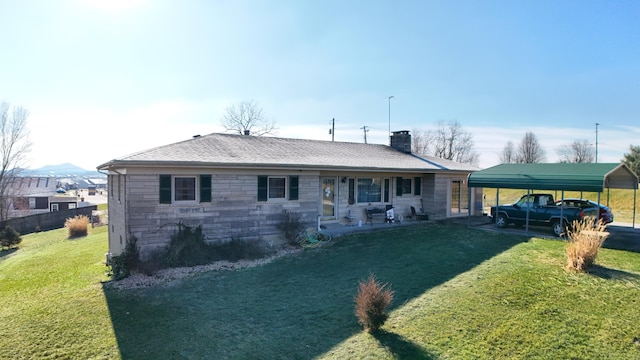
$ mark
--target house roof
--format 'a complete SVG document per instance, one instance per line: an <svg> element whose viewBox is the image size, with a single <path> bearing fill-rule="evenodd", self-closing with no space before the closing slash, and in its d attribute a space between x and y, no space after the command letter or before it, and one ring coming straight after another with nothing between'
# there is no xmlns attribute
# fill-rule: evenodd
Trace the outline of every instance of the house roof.
<svg viewBox="0 0 640 360"><path fill-rule="evenodd" d="M468 181L469 187L503 188L547 190L563 190L578 191L601 192L606 188L638 189L638 176L623 163L546 163L544 164L502 164L470 174Z"/></svg>
<svg viewBox="0 0 640 360"><path fill-rule="evenodd" d="M55 194L55 190L57 189L57 182L55 178L51 177L14 177L11 182L10 185L12 193L21 196L39 196L43 195L45 196Z"/></svg>
<svg viewBox="0 0 640 360"><path fill-rule="evenodd" d="M386 171L384 170L424 172L447 171L475 171L479 168L434 157L419 156L414 154L407 154L385 145L284 138L237 135L213 133L208 135L198 136L188 140L146 150L118 158L98 166L98 170L107 170L112 167L145 166L203 166L228 167L319 169L346 169L363 171L368 170Z"/></svg>

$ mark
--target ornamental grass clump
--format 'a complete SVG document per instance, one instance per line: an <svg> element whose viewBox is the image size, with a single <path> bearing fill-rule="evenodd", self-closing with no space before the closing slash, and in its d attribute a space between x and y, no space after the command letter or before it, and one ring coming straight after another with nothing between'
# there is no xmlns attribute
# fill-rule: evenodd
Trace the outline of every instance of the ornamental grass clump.
<svg viewBox="0 0 640 360"><path fill-rule="evenodd" d="M73 218L67 218L64 225L68 232L68 238L70 239L87 236L88 234L88 230L89 218L84 215L78 215Z"/></svg>
<svg viewBox="0 0 640 360"><path fill-rule="evenodd" d="M580 220L576 220L572 223L572 227L567 231L569 242L566 247L567 263L567 269L572 271L583 272L594 264L600 248L610 233L605 231L606 225L599 219L596 223L593 219L587 218Z"/></svg>
<svg viewBox="0 0 640 360"><path fill-rule="evenodd" d="M393 300L393 292L388 288L388 284L380 284L372 274L367 281L360 281L358 292L355 298L355 314L358 319L359 324L361 324L366 332L372 333L378 331L388 318L386 310Z"/></svg>

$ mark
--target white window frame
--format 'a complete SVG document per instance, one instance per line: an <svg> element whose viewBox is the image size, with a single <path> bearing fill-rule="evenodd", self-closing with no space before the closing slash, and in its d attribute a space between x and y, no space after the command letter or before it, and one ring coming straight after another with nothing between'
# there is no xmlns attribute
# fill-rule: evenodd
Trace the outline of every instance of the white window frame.
<svg viewBox="0 0 640 360"><path fill-rule="evenodd" d="M75 209L77 208L77 204L75 203L69 203L68 205L68 209Z"/></svg>
<svg viewBox="0 0 640 360"><path fill-rule="evenodd" d="M182 204L187 203L197 203L199 198L199 181L198 176L192 175L173 175L172 178L172 203L180 203ZM178 193L176 186L176 179L193 179L194 188L193 191L193 199L187 199L181 200L177 199Z"/></svg>
<svg viewBox="0 0 640 360"><path fill-rule="evenodd" d="M377 177L371 176L373 177L366 177L356 178L355 182L356 198L356 203L362 204L375 203L384 203L384 193L385 189L384 186L384 182L386 178L382 177ZM371 180L374 182L378 182L380 187L380 198L376 201L362 201L364 202L359 201L359 194L360 190L359 181L364 179ZM391 185L389 190L391 192Z"/></svg>
<svg viewBox="0 0 640 360"><path fill-rule="evenodd" d="M51 212L58 211L59 211L59 204L56 203L54 204L49 205L51 206Z"/></svg>

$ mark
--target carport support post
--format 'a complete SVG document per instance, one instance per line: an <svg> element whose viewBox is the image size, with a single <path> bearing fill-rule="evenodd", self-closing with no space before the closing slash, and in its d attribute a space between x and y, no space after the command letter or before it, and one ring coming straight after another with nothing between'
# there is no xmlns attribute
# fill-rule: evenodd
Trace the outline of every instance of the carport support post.
<svg viewBox="0 0 640 360"><path fill-rule="evenodd" d="M564 190L562 190L561 193L560 212L560 225L562 230L564 230L564 225L563 223L564 219L563 215L564 203L563 205L564 199Z"/></svg>
<svg viewBox="0 0 640 360"><path fill-rule="evenodd" d="M636 208L636 204L637 197L636 192L637 194L637 189L634 189L634 202L633 213L632 228L635 228Z"/></svg>
<svg viewBox="0 0 640 360"><path fill-rule="evenodd" d="M527 189L527 207L526 211L525 228L525 233L528 234L529 222L529 216L530 206L528 205L534 205L529 201L531 200L530 195L530 189Z"/></svg>
<svg viewBox="0 0 640 360"><path fill-rule="evenodd" d="M494 216L494 223L497 223L498 214L499 210L499 188L496 188L496 210Z"/></svg>
<svg viewBox="0 0 640 360"><path fill-rule="evenodd" d="M468 186L468 182L467 180L468 192L468 212L467 227L470 227L471 221L470 223L472 212L472 198L474 193L470 187Z"/></svg>

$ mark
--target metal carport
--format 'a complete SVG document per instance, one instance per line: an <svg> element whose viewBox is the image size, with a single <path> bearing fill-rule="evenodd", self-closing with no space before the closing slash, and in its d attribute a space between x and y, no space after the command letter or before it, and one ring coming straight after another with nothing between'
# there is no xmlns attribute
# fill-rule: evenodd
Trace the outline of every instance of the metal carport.
<svg viewBox="0 0 640 360"><path fill-rule="evenodd" d="M468 176L468 188L496 188L496 204L499 204L499 188L538 190L562 190L562 197L564 200L564 191L598 192L598 203L600 203L600 194L607 188L634 189L633 227L635 228L636 204L639 178L625 163L543 163L541 164L503 164L472 173Z"/></svg>

